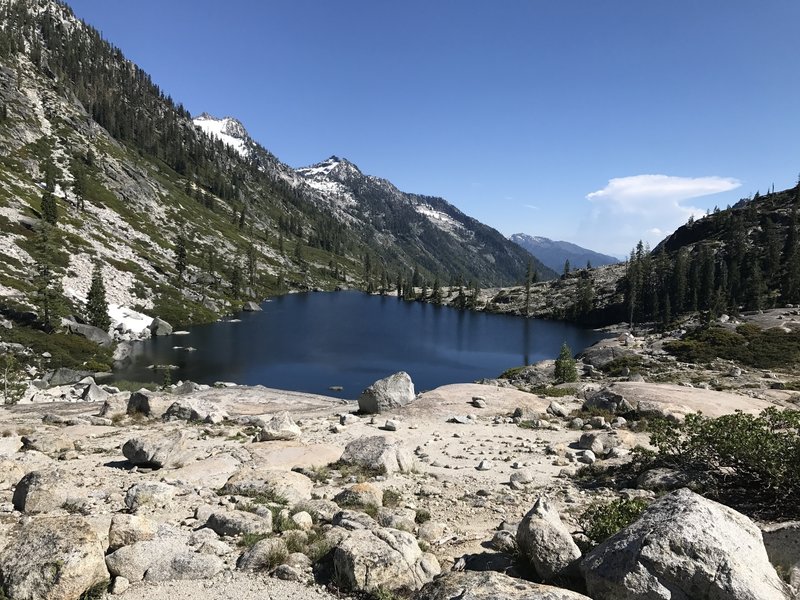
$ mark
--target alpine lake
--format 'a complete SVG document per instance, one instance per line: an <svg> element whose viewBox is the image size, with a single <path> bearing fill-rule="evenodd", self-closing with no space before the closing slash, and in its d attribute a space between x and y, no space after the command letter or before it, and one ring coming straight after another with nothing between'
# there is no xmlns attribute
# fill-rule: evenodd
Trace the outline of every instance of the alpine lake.
<svg viewBox="0 0 800 600"><path fill-rule="evenodd" d="M400 370L409 373L418 392L447 384L470 382L483 378L494 378L510 368L556 357L564 341L576 353L604 336L599 332L566 323L467 311L417 302L403 302L392 296L380 297L352 291L344 292L288 294L262 303L262 312L244 312L235 319L194 327L186 334L156 337L134 344L131 363L115 372L115 379L161 382L165 378L159 365L172 365L170 381L187 380L208 384L220 381L337 396L355 400L363 389L375 381Z"/></svg>

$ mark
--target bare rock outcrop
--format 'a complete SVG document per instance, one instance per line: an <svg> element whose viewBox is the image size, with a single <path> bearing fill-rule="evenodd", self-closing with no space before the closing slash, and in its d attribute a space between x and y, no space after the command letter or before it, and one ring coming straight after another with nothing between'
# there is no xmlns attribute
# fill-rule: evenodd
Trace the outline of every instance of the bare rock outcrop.
<svg viewBox="0 0 800 600"><path fill-rule="evenodd" d="M490 571L467 571L459 572L451 571L440 576L428 584L415 596L416 600L522 600L590 600L587 596L561 588L543 585L511 577L501 573Z"/></svg>
<svg viewBox="0 0 800 600"><path fill-rule="evenodd" d="M667 495L651 505L637 521L610 538L589 553L581 563L588 594L596 600L628 600L641 599L688 600L699 598L718 600L788 600L791 596L769 561L760 531L746 516L683 488Z"/></svg>

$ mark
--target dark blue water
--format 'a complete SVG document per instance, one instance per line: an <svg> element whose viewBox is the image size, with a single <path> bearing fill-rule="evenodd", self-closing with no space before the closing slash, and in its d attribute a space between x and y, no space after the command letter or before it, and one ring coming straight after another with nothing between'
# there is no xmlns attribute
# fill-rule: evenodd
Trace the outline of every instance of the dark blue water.
<svg viewBox="0 0 800 600"><path fill-rule="evenodd" d="M263 312L241 314L239 323L221 322L192 328L189 335L159 337L137 344L133 364L116 375L120 378L141 381L160 380L147 365L160 364L178 365L179 369L172 372L172 380L187 379L201 383L223 381L318 393L330 394L329 386L343 386L342 397L353 398L374 381L400 370L408 371L419 391L450 383L469 382L485 377L495 377L508 368L556 357L564 340L577 352L602 337L599 333L563 323L463 311L416 302L402 302L393 297L376 297L357 292L289 294L262 304ZM194 353L173 346L195 347Z"/></svg>

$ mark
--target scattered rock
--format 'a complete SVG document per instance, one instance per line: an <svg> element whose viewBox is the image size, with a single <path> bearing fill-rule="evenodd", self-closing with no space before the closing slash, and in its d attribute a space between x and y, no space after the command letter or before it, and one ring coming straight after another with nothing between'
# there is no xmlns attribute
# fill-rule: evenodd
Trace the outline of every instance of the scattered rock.
<svg viewBox="0 0 800 600"><path fill-rule="evenodd" d="M686 474L678 470L667 468L655 468L644 472L637 478L637 488L654 491L671 491L685 487L691 487L691 478Z"/></svg>
<svg viewBox="0 0 800 600"><path fill-rule="evenodd" d="M129 398L127 408L127 414L131 415L138 414L142 414L151 418L162 418L168 408L172 405L173 401L160 395L145 389L141 389L132 393Z"/></svg>
<svg viewBox="0 0 800 600"><path fill-rule="evenodd" d="M131 438L123 446L122 451L124 456L134 465L156 468L168 468L180 466L182 455L185 449L185 434L179 430L167 435Z"/></svg>
<svg viewBox="0 0 800 600"><path fill-rule="evenodd" d="M621 441L615 433L611 432L594 432L590 431L581 435L578 444L579 448L592 451L596 456L607 456L612 450L620 445Z"/></svg>
<svg viewBox="0 0 800 600"><path fill-rule="evenodd" d="M383 491L379 488L369 483L359 483L353 485L336 495L334 501L342 507L359 507L370 506L381 507L383 504Z"/></svg>
<svg viewBox="0 0 800 600"><path fill-rule="evenodd" d="M362 466L368 469L378 470L388 475L398 472L409 472L413 469L414 463L413 454L396 440L390 440L384 436L372 436L358 438L347 445L340 460L346 464Z"/></svg>
<svg viewBox="0 0 800 600"><path fill-rule="evenodd" d="M360 413L376 414L404 406L415 399L414 385L409 375L402 371L377 381L363 391L358 400Z"/></svg>
<svg viewBox="0 0 800 600"><path fill-rule="evenodd" d="M554 400L550 402L550 403L547 409L547 412L553 415L561 418L565 418L569 417L569 411L563 406Z"/></svg>
<svg viewBox="0 0 800 600"><path fill-rule="evenodd" d="M86 324L81 324L73 321L67 322L67 327L70 332L84 337L102 347L108 347L112 345L113 340L107 332L99 328Z"/></svg>
<svg viewBox="0 0 800 600"><path fill-rule="evenodd" d="M149 327L152 336L163 336L172 334L174 328L167 322L158 317L154 318Z"/></svg>
<svg viewBox="0 0 800 600"><path fill-rule="evenodd" d="M258 435L259 441L295 440L300 438L302 434L302 430L294 422L288 412L284 411L275 415L263 425Z"/></svg>
<svg viewBox="0 0 800 600"><path fill-rule="evenodd" d="M120 513L113 516L109 530L109 539L108 541L109 549L113 551L121 547L133 544L137 542L151 540L155 538L158 530L158 526L156 522L141 516Z"/></svg>
<svg viewBox="0 0 800 600"><path fill-rule="evenodd" d="M604 388L586 398L583 405L584 410L594 410L608 411L617 414L625 414L633 411L636 407L626 400L623 395L608 388Z"/></svg>
<svg viewBox="0 0 800 600"><path fill-rule="evenodd" d="M250 548L243 553L237 562L237 568L244 571L263 571L274 566L276 556L285 558L288 554L288 549L284 540L280 538L273 538L271 539L264 539L257 542Z"/></svg>
<svg viewBox="0 0 800 600"><path fill-rule="evenodd" d="M246 534L270 534L272 531L272 513L269 511L264 511L263 516L249 512L234 510L235 511L217 512L211 514L205 526L212 530L219 535L230 536L234 536Z"/></svg>
<svg viewBox="0 0 800 600"><path fill-rule="evenodd" d="M172 486L161 482L142 482L134 485L129 488L125 497L125 505L130 511L134 512L144 507L153 508L162 508L168 506L172 501L177 490Z"/></svg>
<svg viewBox="0 0 800 600"><path fill-rule="evenodd" d="M109 395L107 392L92 382L87 386L82 395L81 399L86 402L105 402Z"/></svg>
<svg viewBox="0 0 800 600"><path fill-rule="evenodd" d="M521 556L536 572L544 581L551 581L565 572L568 567L581 557L581 553L569 532L562 522L558 513L550 504L546 498L540 497L518 526L516 540Z"/></svg>

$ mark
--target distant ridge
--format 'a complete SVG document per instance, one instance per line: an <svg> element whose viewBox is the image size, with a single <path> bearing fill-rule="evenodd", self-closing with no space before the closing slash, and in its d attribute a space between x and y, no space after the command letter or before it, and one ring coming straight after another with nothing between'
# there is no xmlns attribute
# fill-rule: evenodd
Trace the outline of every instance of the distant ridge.
<svg viewBox="0 0 800 600"><path fill-rule="evenodd" d="M594 267L613 264L620 262L618 258L593 251L569 242L552 240L548 238L520 233L510 235L509 239L523 248L539 260L546 266L558 273L562 272L567 259L573 268L584 268L589 262Z"/></svg>

